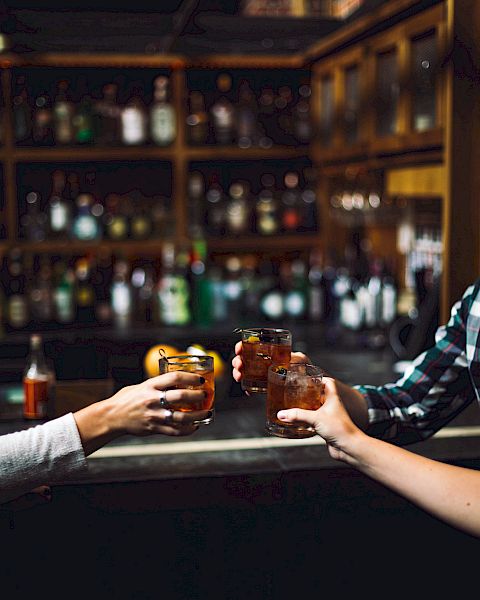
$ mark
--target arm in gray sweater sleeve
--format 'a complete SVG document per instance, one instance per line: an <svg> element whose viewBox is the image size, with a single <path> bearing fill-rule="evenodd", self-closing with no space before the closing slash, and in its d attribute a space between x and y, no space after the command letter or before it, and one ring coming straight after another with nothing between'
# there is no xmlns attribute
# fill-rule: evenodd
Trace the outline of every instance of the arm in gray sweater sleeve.
<svg viewBox="0 0 480 600"><path fill-rule="evenodd" d="M79 434L73 414L69 413L61 417L26 430L0 436L0 503L4 503L32 490L37 485L58 483L86 468L86 460Z"/></svg>

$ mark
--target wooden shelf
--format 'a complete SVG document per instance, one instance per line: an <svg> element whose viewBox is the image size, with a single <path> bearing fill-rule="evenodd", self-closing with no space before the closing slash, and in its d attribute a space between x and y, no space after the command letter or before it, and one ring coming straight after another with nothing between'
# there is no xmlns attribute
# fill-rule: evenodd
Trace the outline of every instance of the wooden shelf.
<svg viewBox="0 0 480 600"><path fill-rule="evenodd" d="M298 233L294 234L281 234L269 237L257 235L244 236L240 237L227 237L220 239L208 238L208 247L210 251L219 252L225 251L229 252L233 250L240 251L248 251L253 253L257 253L266 250L279 250L283 251L308 249L321 245L321 239L318 233Z"/></svg>
<svg viewBox="0 0 480 600"><path fill-rule="evenodd" d="M28 161L31 162L42 162L63 161L82 162L86 161L91 162L106 160L123 160L127 161L142 160L160 160L169 161L173 160L173 147L165 148L145 146L131 147L126 146L118 147L70 146L68 147L16 147L13 151L13 158L18 162Z"/></svg>
<svg viewBox="0 0 480 600"><path fill-rule="evenodd" d="M26 252L31 252L41 254L60 253L64 254L87 253L97 252L102 250L121 253L130 255L135 254L143 254L160 253L166 238L157 238L159 239L137 240L127 240L117 241L105 240L89 242L84 242L76 240L65 240L38 242L29 242L21 240L2 242L4 250L9 247L15 246Z"/></svg>
<svg viewBox="0 0 480 600"><path fill-rule="evenodd" d="M259 159L285 159L305 156L307 158L309 151L309 146L283 146L275 145L268 149L258 148L257 147L244 149L233 146L216 146L188 147L185 151L186 156L191 160L214 160Z"/></svg>

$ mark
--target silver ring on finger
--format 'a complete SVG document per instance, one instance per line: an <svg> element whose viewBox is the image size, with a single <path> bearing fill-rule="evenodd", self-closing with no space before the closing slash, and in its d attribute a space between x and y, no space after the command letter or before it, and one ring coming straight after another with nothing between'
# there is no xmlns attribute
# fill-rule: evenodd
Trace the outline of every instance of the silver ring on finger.
<svg viewBox="0 0 480 600"><path fill-rule="evenodd" d="M170 410L169 404L168 403L166 399L166 392L165 390L161 390L159 393L159 403L161 408L168 410Z"/></svg>
<svg viewBox="0 0 480 600"><path fill-rule="evenodd" d="M165 424L170 425L174 423L174 411L170 410L171 409L166 409L164 413L164 422Z"/></svg>

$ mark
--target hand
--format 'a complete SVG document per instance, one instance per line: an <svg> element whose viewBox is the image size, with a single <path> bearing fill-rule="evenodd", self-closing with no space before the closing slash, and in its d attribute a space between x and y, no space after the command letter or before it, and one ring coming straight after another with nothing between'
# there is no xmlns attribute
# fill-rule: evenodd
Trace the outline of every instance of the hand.
<svg viewBox="0 0 480 600"><path fill-rule="evenodd" d="M243 374L242 341L238 341L235 346L235 356L232 360L232 375L235 381L240 382L242 378ZM309 358L304 354L300 352L291 352L291 362L296 363L307 363L311 362Z"/></svg>
<svg viewBox="0 0 480 600"><path fill-rule="evenodd" d="M360 435L365 435L353 422L343 404L340 397L339 387L334 379L329 377L324 377L323 381L325 400L324 404L318 409L314 411L295 408L279 411L277 416L281 421L292 422L300 421L312 425L318 435L325 439L331 458L346 461L347 457L351 456L350 448L354 439Z"/></svg>
<svg viewBox="0 0 480 600"><path fill-rule="evenodd" d="M208 417L208 411L180 412L174 408L180 401L197 403L204 398L204 389L186 389L189 387L200 386L203 382L201 377L193 373L177 371L150 378L139 384L124 387L109 399L90 405L74 414L86 456L116 437L126 434L145 436L156 434L175 436L191 435L199 428L193 422ZM161 390L166 391L164 396L169 408L161 407L160 394Z"/></svg>

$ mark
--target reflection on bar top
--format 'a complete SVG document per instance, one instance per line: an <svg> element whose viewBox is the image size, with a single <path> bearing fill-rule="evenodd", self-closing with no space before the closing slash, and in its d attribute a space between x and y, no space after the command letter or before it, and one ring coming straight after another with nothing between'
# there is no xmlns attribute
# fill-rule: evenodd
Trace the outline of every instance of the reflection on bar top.
<svg viewBox="0 0 480 600"><path fill-rule="evenodd" d="M259 437L236 439L227 439L205 440L171 443L138 444L106 447L101 448L87 458L89 459L108 458L116 458L130 456L144 456L181 454L205 452L218 452L272 448L277 448L299 446L306 446L325 445L324 440L318 436L305 439L288 439L278 438L273 437ZM445 427L432 437L436 439L442 438L469 437L480 436L480 426Z"/></svg>

